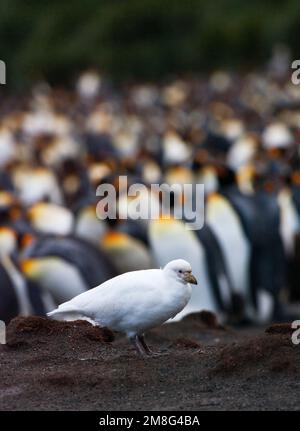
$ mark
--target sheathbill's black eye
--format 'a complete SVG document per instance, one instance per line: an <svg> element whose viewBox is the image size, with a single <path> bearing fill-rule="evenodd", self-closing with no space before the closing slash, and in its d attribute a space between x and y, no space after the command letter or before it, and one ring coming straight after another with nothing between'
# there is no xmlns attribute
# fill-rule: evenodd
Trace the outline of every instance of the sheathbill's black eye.
<svg viewBox="0 0 300 431"><path fill-rule="evenodd" d="M179 270L179 273L182 273L182 270Z"/></svg>

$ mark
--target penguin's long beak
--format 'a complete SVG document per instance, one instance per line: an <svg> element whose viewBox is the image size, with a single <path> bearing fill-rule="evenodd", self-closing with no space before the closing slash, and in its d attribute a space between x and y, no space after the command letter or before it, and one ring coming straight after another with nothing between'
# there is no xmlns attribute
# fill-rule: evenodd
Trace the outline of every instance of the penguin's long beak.
<svg viewBox="0 0 300 431"><path fill-rule="evenodd" d="M197 280L193 274L189 272L187 272L184 277L185 281L192 284L196 284L197 286L197 283L198 285Z"/></svg>

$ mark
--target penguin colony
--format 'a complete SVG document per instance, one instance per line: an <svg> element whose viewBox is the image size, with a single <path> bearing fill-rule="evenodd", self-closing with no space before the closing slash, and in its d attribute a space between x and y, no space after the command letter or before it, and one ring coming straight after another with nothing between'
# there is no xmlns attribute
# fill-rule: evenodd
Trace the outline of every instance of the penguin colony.
<svg viewBox="0 0 300 431"><path fill-rule="evenodd" d="M273 76L269 73L240 76L217 71L205 78L193 78L160 84L139 84L117 88L96 71L88 71L79 76L75 90L57 90L44 83L38 85L23 99L9 97L1 100L0 119L0 319L7 322L17 315L45 315L62 303L124 272L163 267L172 260L183 259L190 263L199 286L194 288L189 303L174 319L180 321L185 315L205 309L215 312L221 321L239 324L259 324L288 319L287 305L300 299L300 91L290 83L290 77ZM97 198L96 190L99 185L108 183L117 186L119 175L127 175L128 184L141 183L149 187L154 183L205 184L205 223L201 230L186 230L184 220L162 217L156 220L141 220L118 218L114 220L99 220L96 215ZM121 192L118 196L118 215L125 211ZM162 204L157 196L156 206Z"/></svg>

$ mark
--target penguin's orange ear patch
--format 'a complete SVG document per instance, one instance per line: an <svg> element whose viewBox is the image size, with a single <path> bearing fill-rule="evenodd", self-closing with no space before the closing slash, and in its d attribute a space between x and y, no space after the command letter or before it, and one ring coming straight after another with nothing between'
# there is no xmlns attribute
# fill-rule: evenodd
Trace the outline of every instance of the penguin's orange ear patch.
<svg viewBox="0 0 300 431"><path fill-rule="evenodd" d="M20 262L20 267L22 272L27 275L32 274L33 270L36 265L36 263L35 259L25 259Z"/></svg>
<svg viewBox="0 0 300 431"><path fill-rule="evenodd" d="M172 215L164 213L161 213L161 214L158 220L160 222L166 222L173 221L174 219L174 217Z"/></svg>
<svg viewBox="0 0 300 431"><path fill-rule="evenodd" d="M103 237L101 241L101 244L105 247L112 247L125 245L128 241L129 239L128 235L122 232L112 231L106 233Z"/></svg>
<svg viewBox="0 0 300 431"><path fill-rule="evenodd" d="M292 175L292 183L295 185L300 185L300 170L295 171Z"/></svg>
<svg viewBox="0 0 300 431"><path fill-rule="evenodd" d="M13 195L9 193L4 191L0 191L0 207L8 207L12 205L16 202L16 200Z"/></svg>
<svg viewBox="0 0 300 431"><path fill-rule="evenodd" d="M208 200L213 202L216 203L219 201L221 201L222 198L220 194L216 192L213 192L208 195Z"/></svg>
<svg viewBox="0 0 300 431"><path fill-rule="evenodd" d="M45 211L46 206L43 202L39 202L35 204L30 208L29 207L27 214L31 221L33 221L37 219L42 216L44 209Z"/></svg>
<svg viewBox="0 0 300 431"><path fill-rule="evenodd" d="M26 233L22 236L21 241L21 247L24 248L28 246L33 243L33 242L35 239L34 235L28 234L30 233Z"/></svg>
<svg viewBox="0 0 300 431"><path fill-rule="evenodd" d="M9 235L15 237L16 237L16 232L11 228L6 226L2 226L1 228L0 226L0 235Z"/></svg>

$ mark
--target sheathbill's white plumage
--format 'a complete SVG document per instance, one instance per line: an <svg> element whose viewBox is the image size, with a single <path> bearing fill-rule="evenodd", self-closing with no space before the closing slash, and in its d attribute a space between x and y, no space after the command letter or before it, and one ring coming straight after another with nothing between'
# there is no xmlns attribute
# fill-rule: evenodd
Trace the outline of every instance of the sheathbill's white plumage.
<svg viewBox="0 0 300 431"><path fill-rule="evenodd" d="M186 260L178 259L170 262L162 269L152 269L128 272L113 278L90 290L85 292L62 304L55 310L47 315L60 320L71 320L84 319L101 326L105 326L113 330L124 332L134 344L140 354L144 355L151 353L143 338L144 332L167 321L181 311L190 300L192 289L190 283L197 284L196 278L192 275L190 264Z"/></svg>

